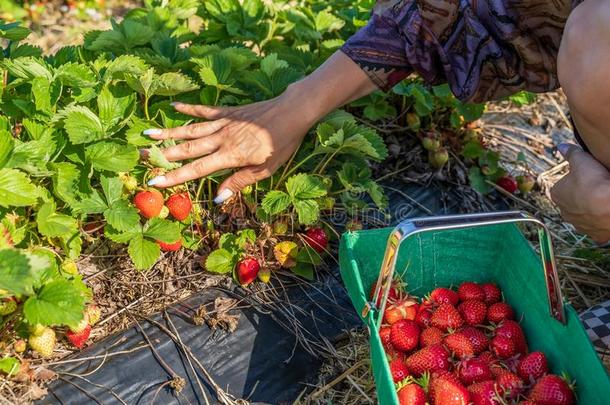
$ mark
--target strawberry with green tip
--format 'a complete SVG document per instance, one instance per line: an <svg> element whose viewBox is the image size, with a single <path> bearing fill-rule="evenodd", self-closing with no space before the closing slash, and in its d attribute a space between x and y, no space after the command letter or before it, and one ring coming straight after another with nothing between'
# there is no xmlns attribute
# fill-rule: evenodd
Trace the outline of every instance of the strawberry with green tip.
<svg viewBox="0 0 610 405"><path fill-rule="evenodd" d="M315 250L316 252L321 253L325 251L327 247L328 243L328 237L324 229L318 227L316 228L311 228L306 231L304 238L305 243Z"/></svg>
<svg viewBox="0 0 610 405"><path fill-rule="evenodd" d="M253 282L257 277L260 270L260 265L257 259L250 256L243 259L237 264L236 273L239 282L242 286L246 286Z"/></svg>
<svg viewBox="0 0 610 405"><path fill-rule="evenodd" d="M31 348L38 353L43 357L50 357L53 353L56 343L56 336L54 330L48 327L40 325L36 325L31 329L31 333L28 338L28 342Z"/></svg>
<svg viewBox="0 0 610 405"><path fill-rule="evenodd" d="M172 194L167 200L165 204L167 206L172 217L179 221L183 221L188 217L190 213L192 208L192 204L188 193L186 192Z"/></svg>
<svg viewBox="0 0 610 405"><path fill-rule="evenodd" d="M154 217L158 217L161 211L164 203L163 195L159 191L154 189L139 191L133 198L133 202L134 206L138 209L141 215L149 219Z"/></svg>
<svg viewBox="0 0 610 405"><path fill-rule="evenodd" d="M82 349L90 336L91 328L88 317L85 315L79 324L74 328L70 328L66 333L66 337L75 348Z"/></svg>

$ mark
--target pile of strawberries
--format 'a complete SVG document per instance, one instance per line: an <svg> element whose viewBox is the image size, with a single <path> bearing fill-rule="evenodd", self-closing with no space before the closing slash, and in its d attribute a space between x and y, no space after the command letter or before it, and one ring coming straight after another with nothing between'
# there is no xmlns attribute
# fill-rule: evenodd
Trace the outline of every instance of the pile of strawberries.
<svg viewBox="0 0 610 405"><path fill-rule="evenodd" d="M456 291L446 288L437 288L421 301L405 292L400 281L396 280L391 286L381 328L379 334L387 355L401 405L506 405L510 404L531 405L570 405L575 403L573 387L566 379L550 373L546 355L542 352L529 352L525 335L511 306L503 300L502 291L494 284L462 283Z"/></svg>

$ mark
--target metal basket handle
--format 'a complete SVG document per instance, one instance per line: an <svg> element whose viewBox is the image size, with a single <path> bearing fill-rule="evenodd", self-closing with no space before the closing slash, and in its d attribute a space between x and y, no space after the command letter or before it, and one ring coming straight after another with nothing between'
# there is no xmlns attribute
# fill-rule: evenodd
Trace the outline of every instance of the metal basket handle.
<svg viewBox="0 0 610 405"><path fill-rule="evenodd" d="M400 245L405 239L416 234L429 231L469 228L508 223L527 222L537 225L540 244L540 250L545 277L551 317L552 316L563 324L566 322L563 305L563 299L559 283L553 251L552 241L548 229L544 223L526 213L518 211L505 211L501 212L459 215L415 218L405 220L395 227L388 239L386 250L372 301L366 303L362 311L363 318L367 317L371 311L383 314L386 306L389 291L394 274ZM383 317L379 315L376 321L379 329ZM376 306L380 293L382 298L380 308Z"/></svg>

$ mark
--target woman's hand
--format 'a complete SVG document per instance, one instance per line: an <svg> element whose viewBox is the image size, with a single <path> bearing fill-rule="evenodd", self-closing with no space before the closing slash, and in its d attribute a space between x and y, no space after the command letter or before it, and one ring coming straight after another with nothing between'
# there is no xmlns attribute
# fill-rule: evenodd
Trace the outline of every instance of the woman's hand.
<svg viewBox="0 0 610 405"><path fill-rule="evenodd" d="M610 241L610 172L592 156L575 145L561 144L558 148L560 152L569 162L570 169L569 173L557 182L551 190L551 197L560 209L562 217L568 222L574 225L577 231L587 234L596 242L601 244Z"/></svg>
<svg viewBox="0 0 610 405"><path fill-rule="evenodd" d="M169 161L197 159L177 169L152 179L148 185L159 187L170 187L191 180L204 177L222 169L241 168L220 185L215 202L222 203L243 188L269 176L291 157L297 149L308 130L320 119L341 105L374 91L376 87L359 66L341 52L337 52L312 74L299 82L293 84L281 95L273 99L249 105L236 107L210 107L178 103L174 105L177 111L209 121L171 129L150 129L143 132L155 140L172 139L185 141L162 151Z"/></svg>

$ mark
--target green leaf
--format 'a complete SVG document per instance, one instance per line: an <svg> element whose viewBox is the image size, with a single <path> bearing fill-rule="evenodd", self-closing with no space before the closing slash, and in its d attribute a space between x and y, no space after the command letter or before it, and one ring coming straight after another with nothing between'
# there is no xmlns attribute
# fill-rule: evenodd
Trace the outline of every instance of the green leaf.
<svg viewBox="0 0 610 405"><path fill-rule="evenodd" d="M194 83L186 76L180 73L172 72L162 74L162 75L157 78L157 87L154 94L164 96L173 96L198 89L198 86Z"/></svg>
<svg viewBox="0 0 610 405"><path fill-rule="evenodd" d="M43 77L37 77L32 80L31 88L34 99L35 105L37 110L43 112L50 113L52 109L51 94L51 84L47 78Z"/></svg>
<svg viewBox="0 0 610 405"><path fill-rule="evenodd" d="M21 206L29 206L34 205L39 194L38 189L31 182L24 172L13 169L0 169L0 207Z"/></svg>
<svg viewBox="0 0 610 405"><path fill-rule="evenodd" d="M471 167L468 175L470 182L471 187L480 193L485 194L490 193L491 189L490 185L486 183L486 179L484 175L483 175L478 167Z"/></svg>
<svg viewBox="0 0 610 405"><path fill-rule="evenodd" d="M173 243L180 239L180 229L179 225L175 222L170 221L165 219L157 218L153 218L145 225L144 230L144 236L157 240L168 243Z"/></svg>
<svg viewBox="0 0 610 405"><path fill-rule="evenodd" d="M17 374L19 372L21 363L17 358L13 357L5 357L1 359L0 360L0 371L1 371L10 376Z"/></svg>
<svg viewBox="0 0 610 405"><path fill-rule="evenodd" d="M125 200L118 200L111 207L104 212L104 218L106 219L107 223L117 230L123 232L128 232L138 228L140 221L140 216L138 210L132 206Z"/></svg>
<svg viewBox="0 0 610 405"><path fill-rule="evenodd" d="M302 263L297 262L295 266L291 268L291 271L297 275L311 281L314 280L314 266L308 263Z"/></svg>
<svg viewBox="0 0 610 405"><path fill-rule="evenodd" d="M26 38L30 34L30 30L25 27L20 25L20 22L13 22L5 24L4 23L0 24L0 37L6 39L10 41L19 41Z"/></svg>
<svg viewBox="0 0 610 405"><path fill-rule="evenodd" d="M246 229L239 231L238 234L236 241L237 246L241 249L245 249L246 245L255 243L257 238L256 239L256 234L254 230L252 229Z"/></svg>
<svg viewBox="0 0 610 405"><path fill-rule="evenodd" d="M518 106L522 106L530 104L536 101L536 97L537 97L535 93L533 93L525 91L521 91L513 95L509 96L509 100Z"/></svg>
<svg viewBox="0 0 610 405"><path fill-rule="evenodd" d="M33 284L35 280L33 271L30 265L28 258L18 250L8 249L2 249L0 252L0 289L6 290L13 294L31 294Z"/></svg>
<svg viewBox="0 0 610 405"><path fill-rule="evenodd" d="M160 255L160 248L158 244L149 240L143 238L142 234L137 234L129 241L128 252L136 269L143 270L152 267L159 257Z"/></svg>
<svg viewBox="0 0 610 405"><path fill-rule="evenodd" d="M76 326L81 320L85 302L85 298L79 289L75 288L72 282L60 279L51 282L45 285L38 294L30 297L24 304L24 314L29 324L56 325L63 325Z"/></svg>
<svg viewBox="0 0 610 405"><path fill-rule="evenodd" d="M297 200L293 202L296 211L298 215L299 224L308 225L312 224L318 221L319 215L319 207L316 201L308 199L306 200Z"/></svg>
<svg viewBox="0 0 610 405"><path fill-rule="evenodd" d="M96 214L103 213L108 207L106 203L101 196L97 191L98 190L93 190L90 194L86 195L81 201L71 203L73 213L78 214Z"/></svg>
<svg viewBox="0 0 610 405"><path fill-rule="evenodd" d="M480 118L485 110L485 104L459 103L457 107L457 111L463 118L467 122L471 122L476 120Z"/></svg>
<svg viewBox="0 0 610 405"><path fill-rule="evenodd" d="M231 233L225 233L220 236L218 244L220 249L224 249L230 251L235 251L237 248L236 242L237 240L237 236Z"/></svg>
<svg viewBox="0 0 610 405"><path fill-rule="evenodd" d="M101 91L97 99L99 117L106 132L111 132L112 128L128 117L128 112L134 109L135 105L135 98L133 93L125 95L119 95L115 96L110 88L106 86Z"/></svg>
<svg viewBox="0 0 610 405"><path fill-rule="evenodd" d="M4 167L9 160L10 159L14 144L14 140L10 132L4 130L0 130L0 168Z"/></svg>
<svg viewBox="0 0 610 405"><path fill-rule="evenodd" d="M19 78L24 79L29 81L37 77L43 77L50 82L54 76L51 72L52 68L43 61L38 58L30 57L20 57L20 58L0 60L0 66L8 71L10 75Z"/></svg>
<svg viewBox="0 0 610 405"><path fill-rule="evenodd" d="M98 83L94 73L87 65L75 63L67 63L58 67L55 73L55 78L60 81L63 85L68 87L83 88L93 87Z"/></svg>
<svg viewBox="0 0 610 405"><path fill-rule="evenodd" d="M95 169L100 170L104 170L112 172L128 172L135 167L139 160L140 155L138 150L135 146L121 143L120 141L103 141L87 146L85 153L87 158Z"/></svg>
<svg viewBox="0 0 610 405"><path fill-rule="evenodd" d="M325 195L327 191L324 185L319 178L308 174L300 173L289 178L286 183L286 188L288 193L293 200L297 200L317 198Z"/></svg>
<svg viewBox="0 0 610 405"><path fill-rule="evenodd" d="M136 237L142 237L142 228L140 224L137 224L135 228L127 232L121 232L115 229L110 225L107 224L104 228L104 235L109 239L117 243L128 243Z"/></svg>
<svg viewBox="0 0 610 405"><path fill-rule="evenodd" d="M127 74L128 75L135 77L142 75L148 70L148 66L143 59L133 55L121 55L109 63L104 74L104 80L109 81L117 79L120 80L124 80Z"/></svg>
<svg viewBox="0 0 610 405"><path fill-rule="evenodd" d="M485 154L485 150L482 145L478 142L474 141L470 141L465 144L463 149L462 151L462 155L467 158L475 159L480 157L484 155Z"/></svg>
<svg viewBox="0 0 610 405"><path fill-rule="evenodd" d="M100 183L108 204L108 206L112 206L116 202L122 199L122 195L123 185L119 177L109 177L102 175L100 178Z"/></svg>
<svg viewBox="0 0 610 405"><path fill-rule="evenodd" d="M263 210L269 215L276 215L285 210L290 204L291 200L289 195L281 191L276 190L272 190L266 194L261 203Z"/></svg>
<svg viewBox="0 0 610 405"><path fill-rule="evenodd" d="M218 249L211 252L206 259L205 266L208 272L223 274L231 272L235 266L236 262L236 257L228 251L224 249Z"/></svg>
<svg viewBox="0 0 610 405"><path fill-rule="evenodd" d="M154 94L155 91L158 84L156 80L156 76L152 67L144 73L140 75L126 75L125 79L128 85L135 91L148 97Z"/></svg>
<svg viewBox="0 0 610 405"><path fill-rule="evenodd" d="M370 180L365 183L365 187L369 195L375 204L379 209L383 209L387 208L388 203L388 199L384 192L382 187L379 184L372 180Z"/></svg>
<svg viewBox="0 0 610 405"><path fill-rule="evenodd" d="M80 172L76 165L68 162L61 162L57 163L51 163L50 168L55 172L52 176L53 186L53 191L56 196L63 201L71 205L76 202L76 192L78 189L78 185L80 178Z"/></svg>
<svg viewBox="0 0 610 405"><path fill-rule="evenodd" d="M325 33L336 31L341 29L346 24L343 20L327 11L322 11L316 15L315 20L315 25L318 32Z"/></svg>
<svg viewBox="0 0 610 405"><path fill-rule="evenodd" d="M309 246L305 246L299 250L296 257L296 261L302 263L306 263L314 265L318 265L322 262L321 257L319 253Z"/></svg>
<svg viewBox="0 0 610 405"><path fill-rule="evenodd" d="M41 206L37 214L36 221L39 232L44 236L52 238L55 237L59 237L65 239L70 239L73 235L78 233L78 222L73 217L55 212L55 204L51 202L47 202Z"/></svg>
<svg viewBox="0 0 610 405"><path fill-rule="evenodd" d="M79 144L88 143L103 139L107 137L101 122L99 118L87 107L74 105L75 106L69 106L60 113L65 116L64 121L64 127L72 144Z"/></svg>

